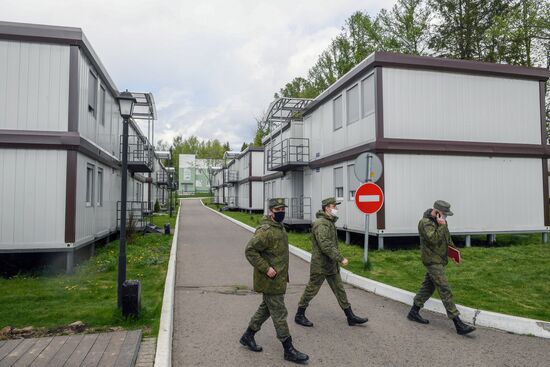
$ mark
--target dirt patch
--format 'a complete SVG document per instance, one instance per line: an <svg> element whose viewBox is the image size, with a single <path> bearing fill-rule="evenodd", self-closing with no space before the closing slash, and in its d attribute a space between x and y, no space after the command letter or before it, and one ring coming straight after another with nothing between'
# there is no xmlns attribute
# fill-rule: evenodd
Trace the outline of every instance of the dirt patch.
<svg viewBox="0 0 550 367"><path fill-rule="evenodd" d="M32 326L28 326L23 328L14 328L10 326L6 326L0 330L0 341L3 340L46 337L64 335L71 335L84 333L85 334L89 334L101 332L112 332L121 331L126 330L122 327L100 328L95 328L89 327L80 321L77 321L66 326L62 326L53 328L36 328Z"/></svg>

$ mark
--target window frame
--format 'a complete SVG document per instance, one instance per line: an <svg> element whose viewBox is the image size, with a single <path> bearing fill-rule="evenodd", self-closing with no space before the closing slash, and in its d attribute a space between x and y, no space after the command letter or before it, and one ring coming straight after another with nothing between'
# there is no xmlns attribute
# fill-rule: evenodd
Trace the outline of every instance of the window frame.
<svg viewBox="0 0 550 367"><path fill-rule="evenodd" d="M88 163L86 167L86 181L85 202L85 206L88 207L93 207L94 205L94 200L95 178L95 166L92 164Z"/></svg>
<svg viewBox="0 0 550 367"><path fill-rule="evenodd" d="M361 91L360 100L360 114L361 118L365 118L375 113L376 109L376 88L375 84L374 73L372 73L361 79L360 86L361 84L360 93ZM368 111L366 110L367 104L366 95L364 86L368 81L372 81L372 110Z"/></svg>
<svg viewBox="0 0 550 367"><path fill-rule="evenodd" d="M346 121L347 125L350 125L360 120L361 118L361 103L359 87L359 83L356 83L351 87L346 90ZM356 89L356 96L355 98L357 105L355 109L357 114L356 118L354 120L350 120L350 115L349 113L351 109L350 106L350 92L354 89Z"/></svg>
<svg viewBox="0 0 550 367"><path fill-rule="evenodd" d="M333 131L336 131L342 128L344 124L343 109L343 98L342 94L339 94L338 96L332 99L332 107L333 127ZM337 115L335 106L337 99L340 104L340 124L337 128L336 123L336 117Z"/></svg>
<svg viewBox="0 0 550 367"><path fill-rule="evenodd" d="M89 69L88 78L88 111L92 113L93 117L95 118L97 114L98 91L98 86L99 82L98 77L91 69ZM93 101L91 100L93 96ZM89 84L93 83L93 85Z"/></svg>
<svg viewBox="0 0 550 367"><path fill-rule="evenodd" d="M101 115L99 120L101 125L105 127L106 115L106 90L103 85L100 85L100 93L99 93L101 109Z"/></svg>
<svg viewBox="0 0 550 367"><path fill-rule="evenodd" d="M336 199L343 200L344 198L344 186L343 167L341 166L339 167L334 167L333 170L333 174L334 194ZM341 174L341 186L337 186L336 177L337 179L337 171L340 170ZM338 195L338 194L341 189L341 195Z"/></svg>
<svg viewBox="0 0 550 367"><path fill-rule="evenodd" d="M104 178L104 172L103 168L98 167L97 170L97 196L96 194L97 199L96 203L97 207L103 207L103 198Z"/></svg>

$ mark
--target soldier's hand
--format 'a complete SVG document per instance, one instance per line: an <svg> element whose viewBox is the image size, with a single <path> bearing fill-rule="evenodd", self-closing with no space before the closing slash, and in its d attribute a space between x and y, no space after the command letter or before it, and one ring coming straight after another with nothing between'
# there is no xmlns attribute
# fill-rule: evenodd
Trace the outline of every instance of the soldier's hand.
<svg viewBox="0 0 550 367"><path fill-rule="evenodd" d="M270 278L274 278L277 274L277 272L271 267L270 267L267 272L266 275Z"/></svg>
<svg viewBox="0 0 550 367"><path fill-rule="evenodd" d="M349 262L347 258L344 258L341 263L343 266L347 266Z"/></svg>
<svg viewBox="0 0 550 367"><path fill-rule="evenodd" d="M436 218L438 224L442 225L446 224L446 221L443 216L439 213L437 213Z"/></svg>

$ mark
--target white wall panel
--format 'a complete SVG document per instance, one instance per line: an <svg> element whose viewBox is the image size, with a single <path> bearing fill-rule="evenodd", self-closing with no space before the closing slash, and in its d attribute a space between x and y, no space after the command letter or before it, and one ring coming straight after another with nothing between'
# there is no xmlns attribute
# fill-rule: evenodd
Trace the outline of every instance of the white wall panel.
<svg viewBox="0 0 550 367"><path fill-rule="evenodd" d="M541 144L541 137L539 95L539 86L537 81L533 81L496 77L429 71L383 68L384 133L386 137L398 138L512 143Z"/></svg>
<svg viewBox="0 0 550 367"><path fill-rule="evenodd" d="M34 130L51 131L66 131L68 126L69 55L69 46L15 41L0 40L0 129Z"/></svg>
<svg viewBox="0 0 550 367"><path fill-rule="evenodd" d="M346 120L347 97L345 90L342 94L343 102L343 123L341 128L334 130L334 122L333 99L328 100L322 104L315 110L304 118L304 125L305 137L310 139L310 160L324 157L359 145L361 145L375 140L375 113L365 115L360 111L360 119L350 124ZM363 90L359 87L359 99L362 100L363 96ZM367 77L364 76L355 82L359 82ZM371 93L375 93L372 89Z"/></svg>
<svg viewBox="0 0 550 367"><path fill-rule="evenodd" d="M116 228L116 217L117 203L120 199L120 173L117 169L113 174L112 168L104 165L84 155L78 153L77 158L77 176L75 232L76 236L75 243L78 245L103 235ZM86 206L86 176L88 164L94 166L94 201L92 206ZM102 168L104 173L103 194L103 205L98 207L97 203L98 194L97 181L97 168ZM128 176L128 200L134 200L134 192L135 180Z"/></svg>
<svg viewBox="0 0 550 367"><path fill-rule="evenodd" d="M434 201L440 199L450 202L455 215L449 218L449 225L451 232L544 230L542 167L541 159L513 158L412 155L400 155L384 154L386 232L417 233L417 223L425 210L433 205Z"/></svg>
<svg viewBox="0 0 550 367"><path fill-rule="evenodd" d="M67 152L59 150L1 149L0 150L0 202L2 203L0 213L0 249L11 249L24 250L44 248L64 248L65 218L66 172Z"/></svg>

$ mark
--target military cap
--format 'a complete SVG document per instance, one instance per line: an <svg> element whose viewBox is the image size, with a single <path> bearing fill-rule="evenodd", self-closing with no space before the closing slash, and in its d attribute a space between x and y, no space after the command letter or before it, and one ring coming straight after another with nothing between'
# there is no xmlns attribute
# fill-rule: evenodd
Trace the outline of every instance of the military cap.
<svg viewBox="0 0 550 367"><path fill-rule="evenodd" d="M285 203L285 199L283 198L273 198L269 200L269 209L285 207L287 207L287 205Z"/></svg>
<svg viewBox="0 0 550 367"><path fill-rule="evenodd" d="M433 208L438 210L447 216L451 216L454 214L451 210L451 204L445 201L441 200L438 200L434 202Z"/></svg>
<svg viewBox="0 0 550 367"><path fill-rule="evenodd" d="M323 207L327 206L331 204L339 205L342 203L337 201L336 200L334 197L330 197L328 198L324 198L326 199L322 200L322 207Z"/></svg>

